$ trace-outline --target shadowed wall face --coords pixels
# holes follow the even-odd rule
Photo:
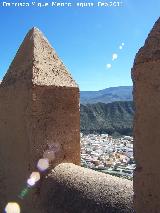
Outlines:
[[[30,90],[27,90],[25,86],[21,86],[21,90],[19,86],[9,86],[11,87],[0,88],[0,118],[1,116],[0,123],[0,184],[0,212],[3,212],[4,206],[11,200],[16,200],[18,195],[26,182],[26,178],[28,178],[30,170],[29,168],[31,155],[30,154],[29,137],[26,125],[26,120],[30,120],[30,117],[26,110],[28,111],[28,107],[30,102],[31,92]]]
[[[159,189],[160,181],[160,150],[160,84],[160,20],[158,20],[153,28],[146,41],[144,46],[139,51],[135,59],[134,66],[132,72],[132,77],[134,85],[134,91],[133,91],[135,106],[134,135],[134,151],[137,167],[134,174],[134,181],[135,203],[135,209],[137,213],[141,213],[143,212],[147,213],[156,212],[158,213],[160,208],[160,187]]]
[[[35,87],[32,94],[33,99],[32,106],[32,119],[30,124],[28,125],[32,127],[32,140],[31,149],[33,153],[38,153],[33,155],[36,161],[40,158],[45,151],[50,150],[55,151],[55,159],[52,164],[56,165],[62,162],[72,162],[79,165],[80,163],[80,143],[77,142],[80,141],[79,126],[80,126],[79,103],[79,92],[77,88],[64,88],[52,87],[48,88],[42,87]],[[43,146],[39,147],[38,144],[43,144]],[[39,148],[38,152],[36,151],[38,146]]]
[[[76,164],[80,164],[80,123],[79,100],[79,88],[68,72],[64,65],[50,45],[47,40],[37,28],[32,28],[26,36],[2,82],[0,88],[0,164],[0,180],[1,184],[0,191],[0,212],[2,212],[5,205],[12,200],[16,201],[19,194],[26,184],[27,179],[36,168],[37,161],[41,158],[48,156],[53,150],[55,156],[54,161],[51,161],[53,167],[62,162],[71,162]],[[39,195],[36,189],[31,192],[23,202],[23,212],[38,213],[43,212],[42,206],[40,207]]]

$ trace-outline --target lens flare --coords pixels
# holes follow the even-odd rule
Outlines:
[[[42,158],[44,159],[40,159],[37,164],[37,166],[38,170],[42,172],[48,169],[49,167],[49,160],[46,158]]]
[[[112,55],[112,61],[116,60],[118,58],[118,54],[114,53]]]
[[[6,206],[5,208],[5,212],[8,213],[20,213],[20,207],[18,203],[13,202],[9,202]]]
[[[29,192],[29,187],[24,188],[21,192],[20,195],[17,196],[21,199],[23,199]]]
[[[35,181],[36,182],[40,180],[40,173],[38,172],[32,172],[30,176],[31,180],[33,178]]]
[[[34,178],[29,178],[27,181],[28,186],[32,187],[33,186],[34,186],[36,182]]]
[[[107,69],[109,69],[113,66],[110,64],[108,64],[106,65]]]

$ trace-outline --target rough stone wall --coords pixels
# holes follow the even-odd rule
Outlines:
[[[134,65],[132,71],[132,77],[134,85],[134,91],[133,91],[135,107],[134,134],[134,151],[137,167],[134,174],[134,188],[135,196],[134,200],[136,213],[156,213],[160,212],[160,156],[160,18],[155,24],[146,41],[144,45],[139,51],[135,59]]]
[[[134,212],[133,207],[133,183],[132,181],[113,176],[75,165],[71,163],[62,163],[55,167],[52,171],[48,176],[48,177],[43,183],[41,187],[41,191],[40,195],[42,202],[45,207],[47,213],[104,213],[130,213]]]
[[[29,126],[31,127],[30,134],[32,138],[30,146],[33,153],[34,158],[36,162],[41,156],[44,151],[57,144],[58,151],[57,149],[56,157],[55,161],[52,163],[56,164],[62,162],[71,162],[80,165],[80,138],[79,129],[80,125],[79,104],[78,88],[49,87],[39,86],[35,86],[32,91],[32,103],[31,108],[32,114]],[[41,147],[37,145],[41,143]]]
[[[0,174],[0,213],[4,210],[5,205],[10,201],[17,201],[22,207],[22,213],[42,213],[43,211],[39,198],[40,185],[33,189],[26,198],[22,201],[17,197],[26,185],[26,182],[32,172],[36,170],[36,165],[38,160],[43,157],[44,152],[51,147],[56,150],[56,159],[51,166],[55,166],[61,162],[71,162],[76,164],[80,164],[80,123],[79,100],[79,88],[71,76],[46,39],[38,29],[32,28],[26,36],[7,72],[0,86]]]
[[[26,110],[29,105],[30,91],[23,87],[14,87],[4,88],[0,88],[0,118],[1,116],[0,123],[0,175],[1,173],[0,180],[0,212],[3,212],[5,205],[11,200],[17,200],[17,196],[26,184],[26,179],[29,175],[30,172],[29,167],[30,158],[29,149],[29,137],[26,126],[26,120],[29,120],[30,118],[29,114],[26,113]],[[21,90],[21,92],[18,91]]]

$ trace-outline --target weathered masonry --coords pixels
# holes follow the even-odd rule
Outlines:
[[[135,107],[134,134],[134,151],[137,167],[135,171],[134,178],[134,191],[135,195],[134,199],[135,209],[136,213],[156,213],[160,212],[160,18],[155,24],[153,28],[145,42],[144,46],[141,48],[136,56],[132,72],[132,77],[134,85],[134,91],[133,91]]]
[[[0,88],[0,175],[0,207],[4,206],[9,200],[15,200],[18,194],[19,194],[31,172],[35,170],[38,159],[42,158],[45,151],[50,149],[55,150],[55,155],[54,166],[63,162],[71,162],[78,165],[80,164],[80,123],[79,100],[79,88],[47,40],[37,28],[33,28],[27,34],[15,57],[2,81]],[[32,209],[36,209],[35,205],[36,201],[32,203],[28,200],[22,206],[27,206],[28,212],[32,213]],[[36,198],[36,192],[32,194]]]

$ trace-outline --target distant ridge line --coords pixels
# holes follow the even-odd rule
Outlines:
[[[100,103],[98,102],[105,103],[111,103],[117,101],[131,101],[133,100],[132,93],[133,87],[131,86],[120,86],[116,87],[112,87],[97,91],[81,91],[80,94],[80,100],[81,104],[87,104]]]

